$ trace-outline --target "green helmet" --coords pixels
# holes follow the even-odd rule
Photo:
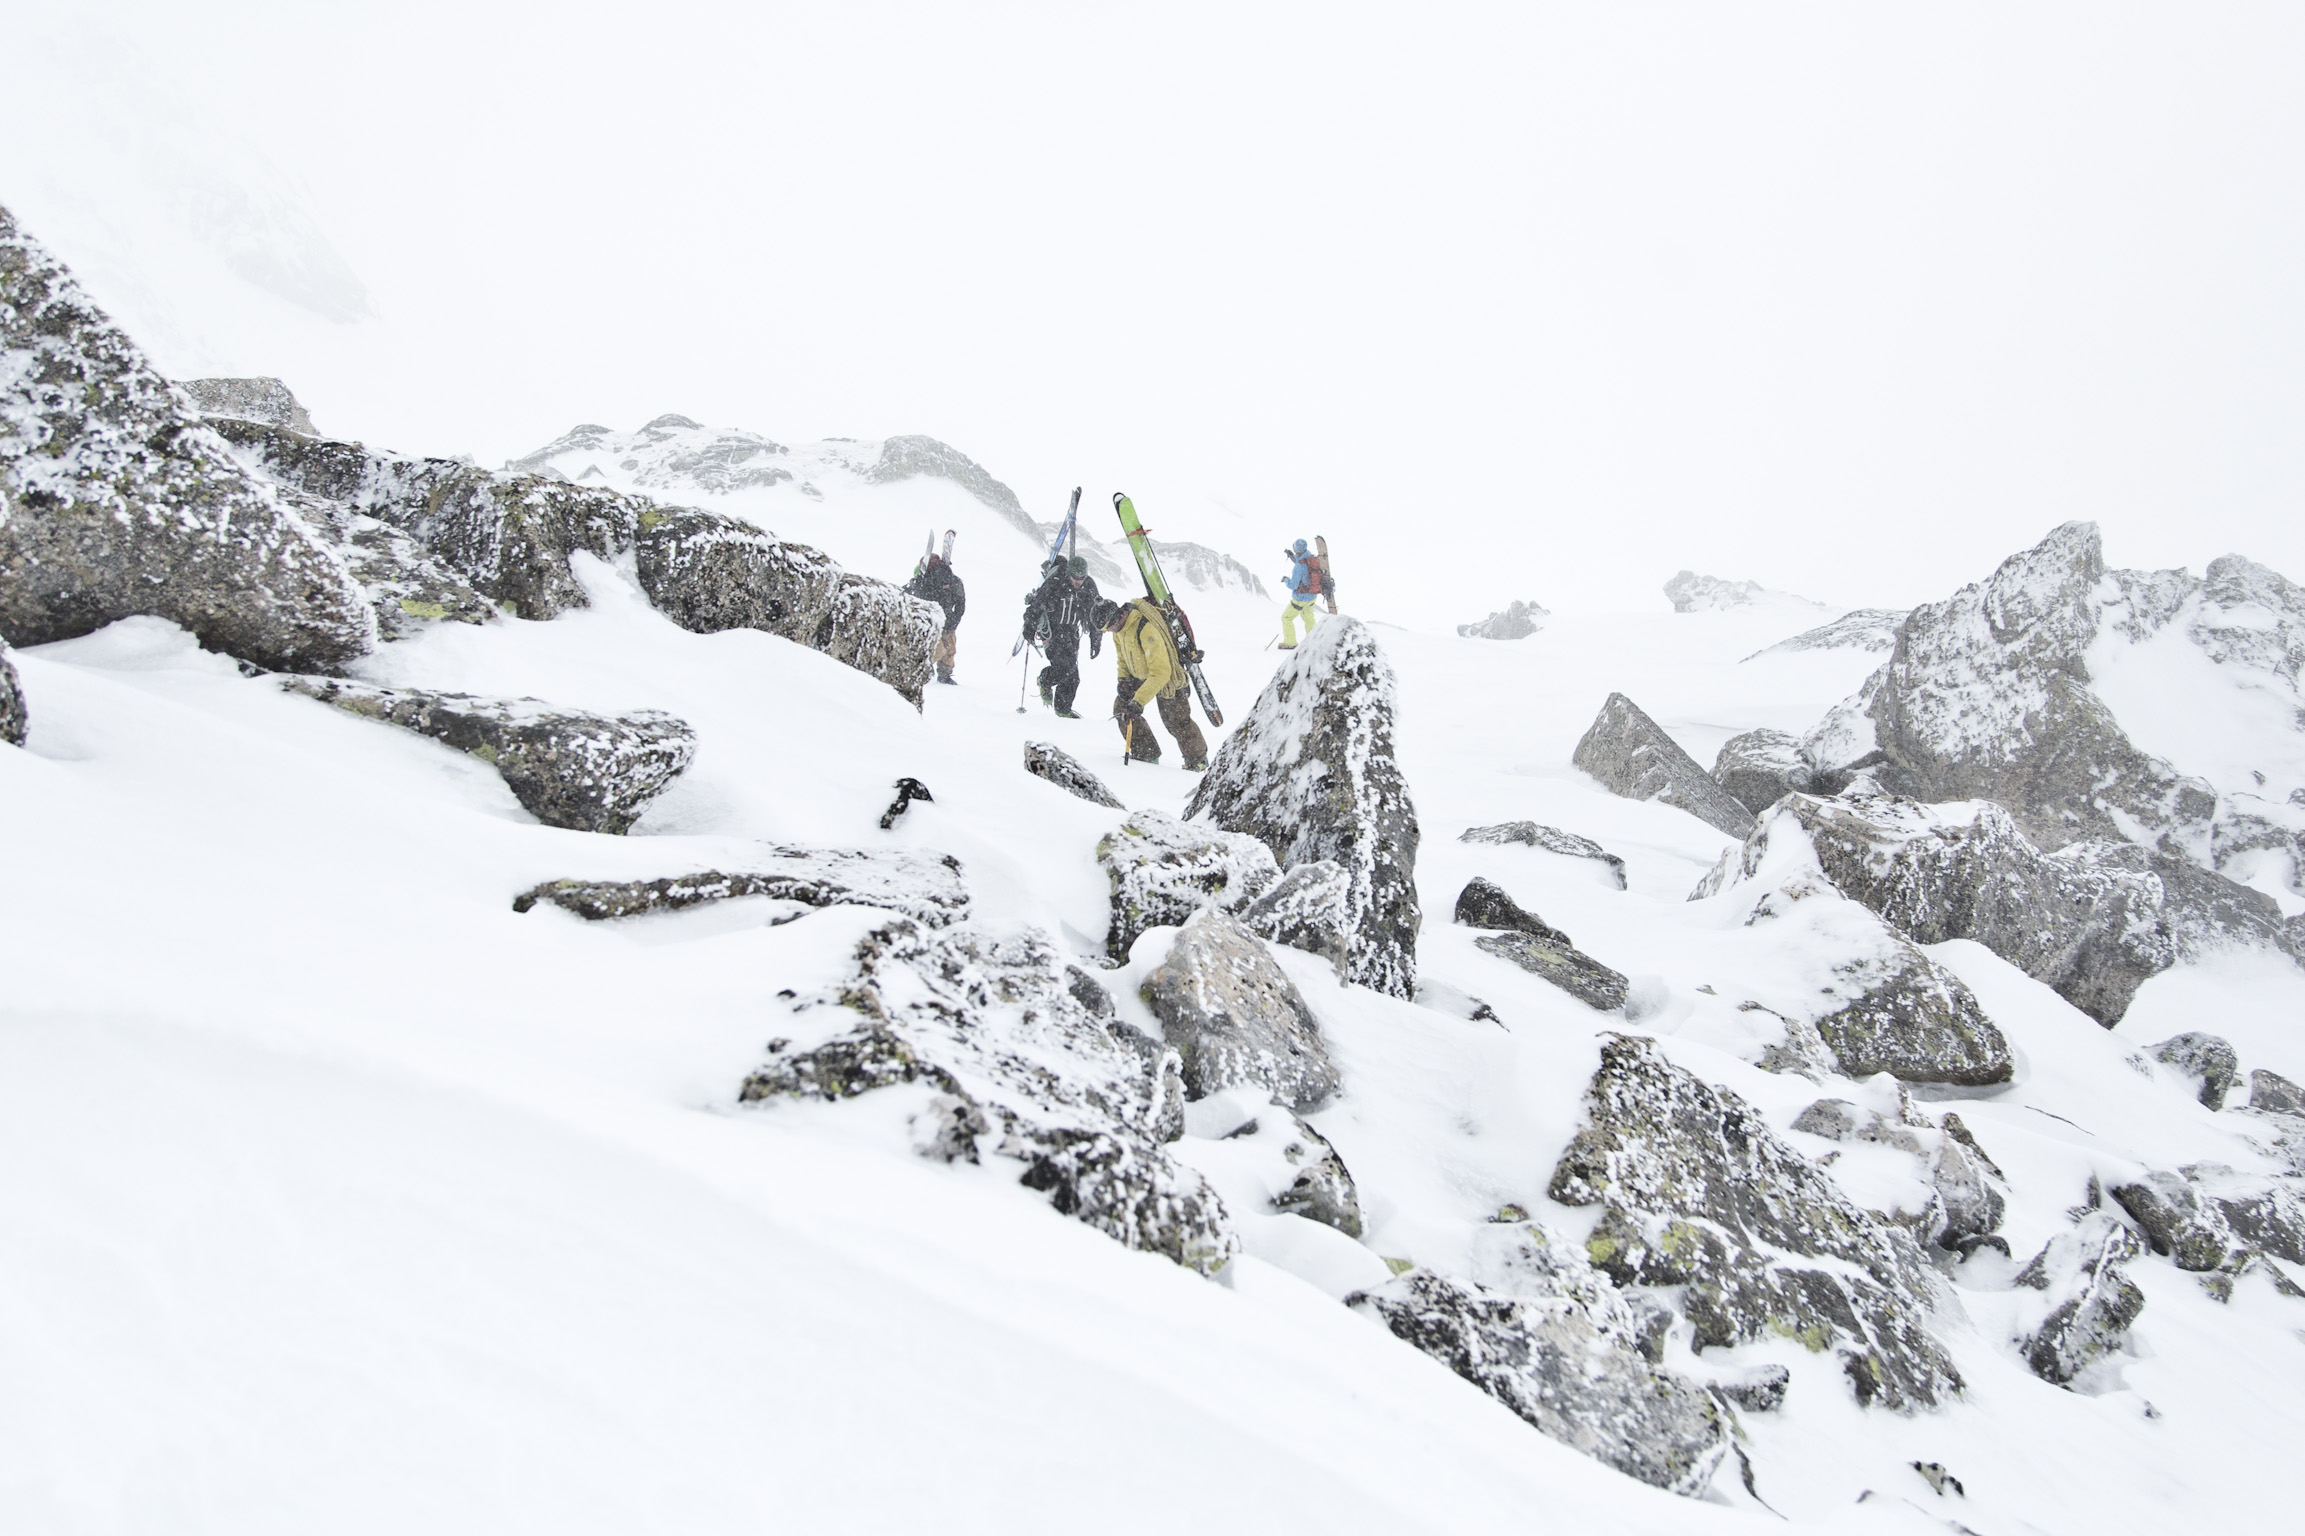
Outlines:
[[[1088,575],[1088,564],[1085,558],[1074,554],[1069,560],[1067,566],[1070,575],[1074,577],[1084,577]]]

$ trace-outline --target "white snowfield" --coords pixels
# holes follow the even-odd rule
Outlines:
[[[861,571],[902,578],[927,527],[962,529],[961,687],[930,687],[925,713],[829,657],[753,630],[693,635],[653,611],[626,570],[578,555],[591,606],[548,623],[440,624],[359,664],[370,682],[676,714],[698,733],[696,762],[623,839],[540,826],[480,760],[252,680],[157,619],[16,653],[33,725],[0,763],[0,1531],[89,1533],[983,1531],[1435,1531],[2146,1533],[2287,1528],[2305,1409],[2305,1307],[2252,1271],[2222,1304],[2164,1258],[2129,1266],[2147,1301],[2124,1351],[2069,1392],[2034,1377],[2011,1341],[2040,1295],[2010,1282],[2098,1180],[2204,1161],[2270,1171],[2247,1115],[2204,1109],[2189,1082],[2132,1054],[2184,1028],[2224,1033],[2252,1067],[2305,1081],[2305,975],[2277,956],[2238,955],[2154,977],[2113,1032],[1973,943],[1934,946],[2012,1043],[2017,1079],[1957,1105],[2009,1182],[2008,1246],[1957,1267],[1937,1329],[1967,1386],[1951,1404],[1906,1415],[1858,1407],[1836,1361],[1788,1339],[1695,1355],[1677,1331],[1664,1364],[1701,1380],[1789,1370],[1784,1409],[1740,1415],[1754,1493],[1729,1461],[1704,1500],[1663,1494],[1551,1440],[1339,1299],[1404,1260],[1466,1275],[1485,1224],[1508,1204],[1575,1236],[1599,1214],[1546,1199],[1608,1029],[1657,1036],[1674,1062],[1746,1098],[1865,1208],[1917,1211],[1928,1191],[1905,1153],[1788,1129],[1821,1096],[1895,1111],[1890,1081],[1824,1086],[1753,1065],[1790,1012],[1830,977],[1832,922],[1746,924],[1759,884],[1685,899],[1730,841],[1680,810],[1610,797],[1568,760],[1607,693],[1626,691],[1702,763],[1743,730],[1806,731],[1879,662],[1861,649],[1754,653],[1814,621],[1763,610],[1559,618],[1513,646],[1371,626],[1399,676],[1399,755],[1422,823],[1420,1005],[1340,986],[1326,960],[1274,950],[1314,1011],[1345,1088],[1311,1117],[1358,1181],[1364,1238],[1270,1211],[1271,1159],[1229,1132],[1254,1105],[1198,1103],[1176,1152],[1223,1193],[1246,1252],[1213,1281],[1061,1216],[1001,1158],[945,1165],[908,1150],[913,1091],[739,1106],[738,1086],[884,913],[743,899],[607,923],[512,899],[542,881],[739,869],[758,844],[909,849],[958,857],[981,928],[1041,931],[1096,973],[1108,907],[1095,844],[1123,819],[1024,772],[1024,741],[1060,744],[1132,806],[1178,812],[1196,783],[1177,763],[1125,766],[1106,709],[1112,658],[1083,659],[1082,720],[1019,712],[1009,646],[1037,551],[949,481],[843,486],[806,522],[771,524]],[[1604,1016],[1475,944],[1449,912],[1480,874],[1632,980],[1627,1010]],[[1193,601],[1215,690],[1237,724],[1271,671],[1278,606],[1220,592]],[[1625,891],[1602,862],[1457,835],[1519,819],[1586,835],[1626,861]],[[1105,981],[1124,1016],[1158,1032],[1134,991],[1175,935],[1156,928]],[[935,793],[878,831],[898,777]]]

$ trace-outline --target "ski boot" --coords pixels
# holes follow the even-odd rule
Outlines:
[[[1055,710],[1056,717],[1062,719],[1078,719],[1082,717],[1075,711],[1060,708]]]
[[[1053,685],[1042,684],[1039,690],[1040,698],[1045,707],[1054,707],[1053,692]]]

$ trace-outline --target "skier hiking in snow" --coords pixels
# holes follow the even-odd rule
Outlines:
[[[1028,642],[1038,646],[1048,659],[1037,676],[1043,706],[1052,706],[1059,718],[1079,718],[1073,707],[1080,681],[1078,651],[1081,635],[1088,634],[1092,658],[1100,653],[1103,635],[1096,618],[1104,602],[1083,556],[1047,561],[1043,583],[1029,596],[1024,615],[1024,633]]]
[[[1280,649],[1292,649],[1298,645],[1296,626],[1301,619],[1305,635],[1308,639],[1316,623],[1315,601],[1325,590],[1324,561],[1311,552],[1306,541],[1300,537],[1288,552],[1294,561],[1287,583],[1290,599],[1283,613]]]
[[[957,654],[957,630],[965,610],[965,585],[949,563],[949,541],[946,555],[928,554],[921,568],[903,589],[907,594],[934,602],[944,611],[944,626],[934,654],[938,682],[954,684],[953,670]]]
[[[1160,607],[1148,596],[1127,604],[1107,603],[1101,611],[1103,630],[1115,636],[1118,684],[1113,713],[1122,732],[1128,756],[1140,761],[1158,762],[1162,752],[1144,711],[1147,704],[1156,704],[1161,718],[1183,753],[1187,771],[1202,772],[1207,766],[1207,744],[1191,715],[1188,677]]]

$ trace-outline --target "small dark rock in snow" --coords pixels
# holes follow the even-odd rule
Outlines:
[[[1610,792],[1630,799],[1659,801],[1686,811],[1732,837],[1744,838],[1754,829],[1753,815],[1708,775],[1670,736],[1625,695],[1613,692],[1573,752],[1573,764],[1601,782]]]
[[[1106,951],[1115,964],[1124,962],[1138,937],[1153,927],[1181,925],[1205,905],[1236,912],[1272,887],[1280,876],[1270,851],[1255,837],[1182,822],[1160,811],[1137,811],[1097,843],[1097,860],[1107,871],[1112,892]]]
[[[695,735],[685,723],[660,711],[640,710],[616,717],[553,707],[533,699],[493,699],[291,675],[280,680],[282,687],[350,712],[429,736],[490,763],[525,808],[547,825],[582,831],[624,834],[653,797],[689,765],[695,750]]]
[[[908,776],[895,781],[895,799],[884,812],[878,823],[881,830],[892,830],[896,821],[906,813],[912,803],[916,801],[934,803],[934,797],[925,784],[915,778]]]
[[[2055,1235],[2018,1275],[2015,1284],[2048,1293],[2044,1315],[2021,1334],[2017,1342],[2030,1368],[2044,1380],[2066,1386],[2099,1360],[2118,1349],[2146,1302],[2142,1292],[2124,1273],[2127,1264],[2143,1254],[2144,1246],[2130,1230],[2099,1209],[2082,1213],[2075,1227]]]
[[[1949,1492],[1957,1496],[1965,1496],[1965,1489],[1961,1481],[1940,1463],[1915,1461],[1910,1464],[1940,1497]]]
[[[1758,728],[1730,739],[1719,751],[1711,776],[1727,792],[1756,817],[1789,792],[1810,788],[1811,768],[1801,755],[1799,739],[1786,732]]]
[[[1478,876],[1464,887],[1455,905],[1455,920],[1470,926],[1501,931],[1476,939],[1477,947],[1508,960],[1554,984],[1596,1009],[1607,1011],[1623,1007],[1629,979],[1575,948],[1569,936],[1520,908],[1503,889]]]
[[[19,676],[9,656],[5,643],[0,643],[0,742],[21,746],[28,735],[28,711]]]
[[[1460,841],[1474,844],[1501,845],[1517,843],[1560,855],[1595,860],[1607,865],[1619,890],[1627,889],[1624,861],[1592,840],[1554,827],[1529,821],[1518,821],[1468,829],[1460,835]]]
[[[1516,640],[1539,632],[1551,612],[1533,601],[1515,600],[1504,610],[1493,613],[1480,622],[1457,625],[1457,632],[1461,637],[1497,640]]]
[[[1214,907],[1204,907],[1185,924],[1167,958],[1145,978],[1140,995],[1162,1024],[1166,1041],[1181,1054],[1187,1093],[1196,1100],[1227,1088],[1259,1088],[1299,1111],[1308,1111],[1332,1096],[1340,1085],[1310,1008],[1258,939],[1235,919]]]
[[[765,849],[758,868],[731,872],[709,871],[645,881],[558,880],[542,883],[514,899],[514,911],[524,913],[543,900],[589,920],[614,919],[740,897],[760,896],[818,907],[851,904],[890,909],[930,926],[942,926],[966,916],[969,902],[957,858],[892,848],[870,851],[774,847]]]
[[[1749,1412],[1774,1412],[1781,1409],[1789,1387],[1790,1373],[1786,1367],[1776,1364],[1764,1364],[1745,1377],[1713,1382],[1716,1390],[1734,1405]]]
[[[2217,1036],[2201,1032],[2185,1032],[2151,1047],[2152,1057],[2192,1079],[2197,1084],[2199,1101],[2212,1112],[2222,1110],[2226,1096],[2238,1078],[2238,1059],[2230,1043]]]
[[[204,416],[221,416],[263,423],[308,435],[318,435],[305,409],[282,380],[272,377],[211,378],[182,381],[182,385]]]
[[[1262,939],[1328,958],[1342,979],[1350,944],[1350,875],[1342,866],[1325,859],[1292,866],[1267,890],[1237,911],[1243,925]]]
[[[859,941],[851,974],[795,1007],[802,1019],[829,1010],[840,1031],[810,1049],[777,1051],[743,1083],[739,1100],[757,1104],[792,1097],[837,1101],[904,1084],[925,1085],[933,1095],[912,1126],[912,1149],[941,1160],[1009,1159],[1022,1165],[1019,1183],[1046,1195],[1054,1207],[1132,1248],[1156,1252],[1205,1275],[1217,1271],[1239,1250],[1222,1202],[1198,1172],[1171,1159],[1163,1144],[1181,1131],[1175,1053],[1082,1005],[1054,948],[1039,934],[997,940],[960,924],[935,931],[896,917]]]
[[[1026,771],[1094,804],[1111,808],[1124,808],[1122,804],[1099,779],[1069,754],[1053,744],[1041,742],[1027,742],[1024,747],[1024,766]]]
[[[320,533],[245,470],[179,391],[153,369],[135,344],[100,310],[60,264],[0,207],[0,638],[25,646],[81,636],[122,618],[148,614],[177,623],[209,648],[269,670],[334,671],[376,645],[376,628],[362,593]]]
[[[1367,627],[1350,616],[1327,620],[1279,666],[1260,697],[1213,757],[1209,771],[1186,808],[1187,819],[1203,817],[1228,831],[1257,837],[1283,868],[1328,859],[1349,873],[1350,940],[1345,971],[1347,980],[1404,999],[1415,995],[1415,940],[1422,921],[1413,877],[1420,829],[1393,749],[1396,678]]]
[[[1684,1495],[1701,1495],[1729,1450],[1729,1427],[1705,1391],[1683,1377],[1652,1365],[1627,1349],[1611,1348],[1581,1310],[1520,1301],[1414,1268],[1379,1287],[1347,1296],[1345,1304],[1379,1318],[1396,1336],[1420,1349],[1494,1397],[1543,1433],[1636,1479]]]
[[[1363,1234],[1363,1221],[1356,1185],[1342,1160],[1328,1140],[1301,1119],[1292,1116],[1281,1155],[1300,1170],[1288,1188],[1273,1198],[1275,1210],[1319,1222],[1358,1240]]]
[[[2250,1109],[2268,1112],[2305,1115],[2305,1088],[2269,1070],[2257,1069],[2251,1073]]]
[[[1502,888],[1484,878],[1474,877],[1461,891],[1454,908],[1454,921],[1476,928],[1516,931],[1565,946],[1573,942],[1566,933],[1552,927],[1536,915],[1522,910]]]

